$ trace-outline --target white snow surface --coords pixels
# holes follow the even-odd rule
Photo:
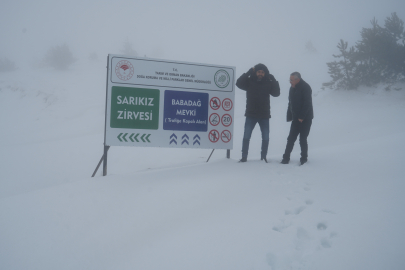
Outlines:
[[[207,164],[206,160],[212,150],[127,147],[111,147],[108,154],[108,175],[103,178],[101,167],[95,178],[90,178],[103,152],[105,96],[105,63],[98,62],[84,65],[77,64],[66,72],[22,69],[12,73],[0,73],[0,269],[188,269],[248,269],[320,269],[338,270],[347,269],[405,269],[405,195],[405,124],[405,89],[386,91],[383,87],[344,91],[320,90],[321,80],[308,76],[303,78],[312,86],[315,117],[309,139],[309,163],[298,167],[300,148],[297,140],[289,165],[280,164],[290,126],[285,120],[288,92],[287,75],[279,80],[282,87],[281,97],[271,99],[270,144],[267,164],[260,160],[260,134],[258,126],[254,131],[247,163],[239,163],[244,121],[245,93],[236,89],[234,144],[229,160],[224,150],[216,150]],[[238,77],[246,69],[237,67]]]

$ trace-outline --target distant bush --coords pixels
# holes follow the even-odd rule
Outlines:
[[[11,61],[7,58],[2,58],[4,59],[0,59],[0,72],[8,72],[15,71],[17,69],[15,63]]]
[[[130,56],[134,56],[137,57],[138,55],[138,54],[134,48],[133,49],[133,44],[127,40],[126,40],[123,45],[123,49],[121,49],[121,53],[124,55]]]
[[[361,40],[356,43],[356,45],[349,48],[348,43],[341,39],[337,47],[341,53],[337,55],[332,55],[338,60],[327,64],[332,81],[323,84],[323,87],[342,89],[356,89],[360,86],[375,86],[381,83],[392,84],[399,82],[405,82],[405,39],[404,22],[393,12],[391,16],[386,18],[384,27],[380,27],[376,19],[371,20],[372,28],[363,28],[361,31]]]
[[[44,65],[47,66],[52,67],[58,70],[65,70],[72,64],[76,61],[68,46],[65,44],[61,45],[58,45],[50,48],[46,54],[43,61]]]
[[[305,46],[306,51],[309,53],[317,53],[317,49],[314,47],[311,41],[308,41]]]

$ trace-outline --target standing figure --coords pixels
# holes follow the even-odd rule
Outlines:
[[[271,116],[270,113],[270,95],[276,97],[280,95],[280,89],[278,81],[269,72],[268,68],[263,64],[257,64],[247,72],[241,75],[236,82],[236,86],[246,92],[246,104],[244,134],[242,146],[242,157],[240,162],[246,162],[248,154],[249,146],[251,135],[256,123],[258,123],[260,127],[262,135],[261,160],[264,160],[267,164],[267,154],[269,142],[269,120]]]
[[[291,86],[289,92],[287,115],[287,122],[291,122],[290,132],[287,141],[286,149],[281,162],[283,164],[288,164],[290,160],[290,155],[293,149],[296,140],[299,134],[300,136],[301,156],[300,160],[301,166],[308,161],[308,147],[307,138],[309,134],[312,123],[312,120],[314,116],[313,112],[312,97],[312,90],[308,83],[303,80],[299,72],[293,72],[290,76],[290,82]]]

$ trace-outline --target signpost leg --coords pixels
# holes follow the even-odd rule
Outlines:
[[[206,162],[208,162],[215,149],[213,149],[209,157]]]
[[[107,153],[110,147],[111,146],[104,146],[103,164],[103,176],[106,176],[107,174]]]
[[[96,168],[91,177],[94,177],[98,170],[103,160],[104,156],[105,155],[103,155],[100,160]]]
[[[227,154],[226,156],[229,160],[230,158],[230,149],[227,149]]]
[[[104,148],[104,153],[99,162],[96,168],[91,177],[94,177],[98,170],[105,157],[110,146],[107,146],[107,151],[106,149],[106,145]],[[105,161],[106,163],[106,158]],[[106,171],[106,168],[105,169]]]

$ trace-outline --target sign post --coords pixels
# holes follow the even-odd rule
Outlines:
[[[226,149],[228,159],[233,148],[234,99],[235,95],[234,83],[235,67],[145,58],[121,56],[123,55],[108,55],[106,97],[103,175],[106,175],[107,165],[107,152],[110,146],[161,147],[180,148]]]

